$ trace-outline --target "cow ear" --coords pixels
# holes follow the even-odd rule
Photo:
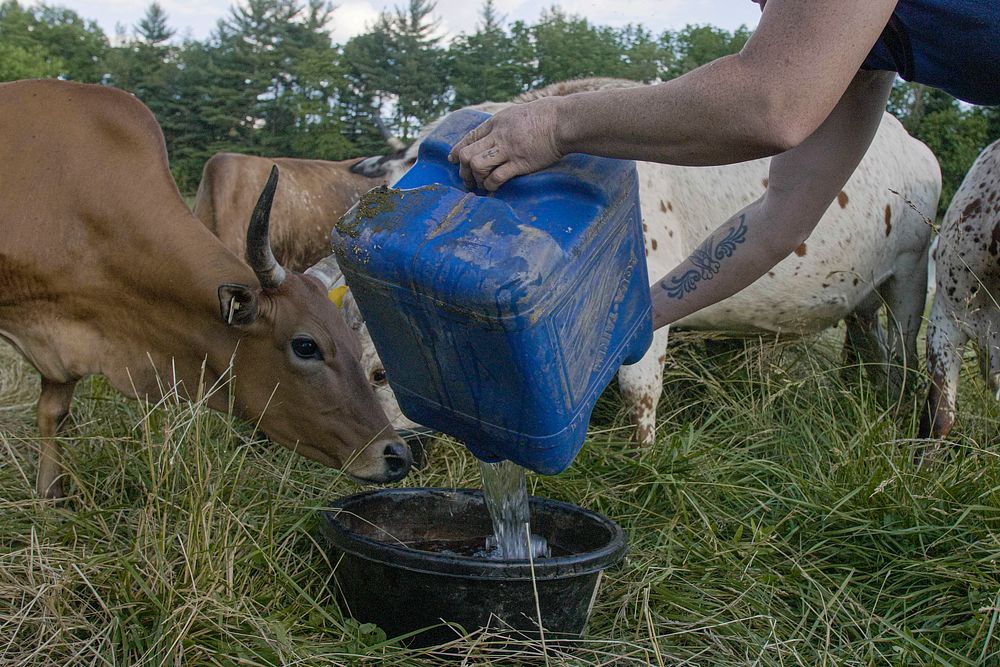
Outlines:
[[[245,285],[237,284],[221,284],[218,289],[222,320],[233,326],[245,326],[253,323],[257,319],[258,305],[257,291]]]

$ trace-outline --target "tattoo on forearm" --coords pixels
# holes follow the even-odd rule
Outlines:
[[[682,275],[673,277],[669,281],[665,279],[659,283],[671,298],[680,299],[685,295],[696,290],[698,283],[704,280],[711,280],[719,271],[721,267],[720,260],[733,256],[737,246],[745,241],[747,227],[745,219],[747,214],[742,214],[735,226],[730,228],[723,238],[716,244],[711,236],[692,253],[689,259],[694,268],[685,271]]]

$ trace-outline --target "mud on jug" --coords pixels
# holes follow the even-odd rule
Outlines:
[[[546,475],[560,472],[572,462],[582,445],[595,402],[620,365],[639,361],[652,339],[651,311],[635,162],[571,154],[546,170],[511,180],[493,194],[468,190],[447,157],[453,145],[490,115],[463,109],[446,117],[421,143],[417,162],[392,188],[380,187],[366,194],[337,224],[332,233],[333,249],[365,320],[403,413],[411,420],[459,438],[480,459],[491,461],[506,459]]]

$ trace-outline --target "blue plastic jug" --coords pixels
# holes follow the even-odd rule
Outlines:
[[[583,443],[594,404],[621,364],[638,362],[652,340],[651,312],[635,163],[573,154],[544,171],[510,180],[493,195],[468,191],[447,156],[453,144],[490,115],[465,109],[446,117],[421,145],[417,162],[393,188],[381,187],[366,194],[336,225],[331,237],[336,256],[363,315],[401,409],[409,419],[459,438],[478,458],[489,461],[507,459],[545,475],[561,472],[572,462]]]

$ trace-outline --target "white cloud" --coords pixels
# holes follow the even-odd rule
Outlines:
[[[362,33],[378,19],[379,11],[366,0],[348,0],[337,3],[330,24],[332,38],[335,43],[343,43],[352,36]]]

